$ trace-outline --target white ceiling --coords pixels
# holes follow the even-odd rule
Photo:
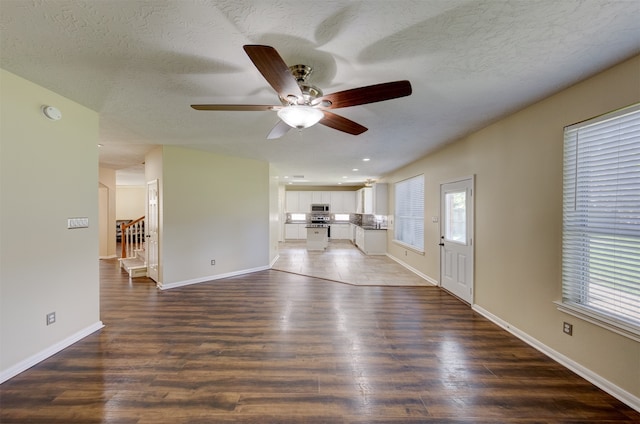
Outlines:
[[[640,53],[640,0],[439,0],[397,1],[165,0],[0,0],[1,67],[65,96],[100,113],[100,164],[109,168],[139,170],[146,151],[155,145],[175,145],[272,162],[283,178],[303,174],[308,184],[360,183],[392,171],[447,143],[630,57]],[[289,66],[300,63],[315,67],[310,81],[327,93],[384,82],[407,79],[413,84],[412,96],[333,111],[370,129],[357,137],[318,125],[300,132],[294,129],[281,139],[267,141],[266,136],[277,121],[276,112],[207,112],[191,110],[190,103],[279,104],[276,95],[242,50],[244,44],[264,44],[274,46]]]

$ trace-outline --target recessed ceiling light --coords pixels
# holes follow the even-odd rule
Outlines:
[[[364,158],[362,159],[365,163],[366,162],[370,161],[370,158]]]
[[[344,176],[341,178],[346,179],[348,178],[348,176]]]
[[[353,168],[352,171],[355,172],[359,171],[359,169],[357,168]]]
[[[288,179],[290,177],[288,176],[284,176],[284,179]]]

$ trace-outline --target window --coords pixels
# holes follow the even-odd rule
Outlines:
[[[640,104],[565,128],[564,143],[563,230],[563,297],[560,309],[638,340],[640,336]]]
[[[420,175],[406,180],[401,181],[395,184],[395,241],[407,245],[412,248],[421,252],[424,252],[424,176]]]
[[[334,216],[334,221],[342,221],[349,222],[350,218],[350,215],[348,214],[340,214],[336,213]]]

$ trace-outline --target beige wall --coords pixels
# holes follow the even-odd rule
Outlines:
[[[611,69],[531,106],[421,159],[385,177],[391,188],[390,204],[393,213],[393,183],[418,174],[425,174],[425,256],[407,252],[389,239],[388,252],[435,280],[439,280],[439,225],[431,222],[431,216],[439,216],[439,185],[449,180],[470,175],[476,175],[475,206],[475,307],[491,314],[514,330],[575,362],[638,400],[640,396],[640,343],[634,341],[558,311],[553,302],[561,298],[562,186],[563,127],[640,101],[640,56]],[[574,323],[573,336],[562,334],[562,321]]]
[[[145,215],[146,201],[146,186],[117,186],[115,199],[116,203],[116,220],[131,220],[139,218]]]
[[[161,271],[160,283],[163,288],[209,280],[213,278],[268,268],[270,256],[270,189],[269,166],[267,162],[224,156],[206,152],[164,145],[161,149],[161,184],[160,201],[162,208],[160,216]],[[216,260],[216,266],[210,266],[211,258]],[[154,159],[147,155],[155,168]]]
[[[8,72],[0,69],[0,84],[2,91],[0,98],[0,194],[0,381],[9,378],[100,327],[98,248],[98,114],[63,97]],[[62,113],[61,121],[51,121],[44,117],[40,109],[43,104],[58,107]],[[67,230],[67,219],[73,217],[88,217],[89,228]],[[49,312],[56,312],[57,322],[47,327],[45,317]]]

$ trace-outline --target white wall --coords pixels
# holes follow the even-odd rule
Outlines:
[[[238,273],[249,272],[269,268],[270,252],[270,200],[269,166],[267,162],[224,156],[211,153],[164,145],[162,149],[162,162],[160,202],[162,206],[160,243],[162,252],[160,285],[163,289]],[[209,264],[213,258],[216,262],[215,267]]]
[[[561,299],[563,127],[640,101],[640,57],[636,57],[525,109],[398,170],[384,179],[390,183],[391,214],[394,202],[393,183],[418,174],[425,174],[425,256],[406,251],[391,240],[393,233],[389,230],[388,252],[436,281],[440,279],[439,256],[439,224],[431,223],[431,216],[439,216],[439,185],[451,179],[476,174],[475,205],[475,305],[515,331],[563,356],[609,384],[614,391],[640,405],[640,343],[558,311],[553,302]],[[562,333],[562,321],[573,322],[573,337]]]
[[[2,88],[0,124],[0,285],[0,381],[9,378],[100,327],[98,248],[98,117],[97,113],[6,71],[0,69],[0,84]],[[39,109],[43,104],[55,106],[62,111],[62,120],[55,122],[44,117]],[[90,226],[84,229],[67,230],[67,219],[72,217],[88,217]],[[45,321],[46,314],[56,311],[57,323],[48,326]]]

